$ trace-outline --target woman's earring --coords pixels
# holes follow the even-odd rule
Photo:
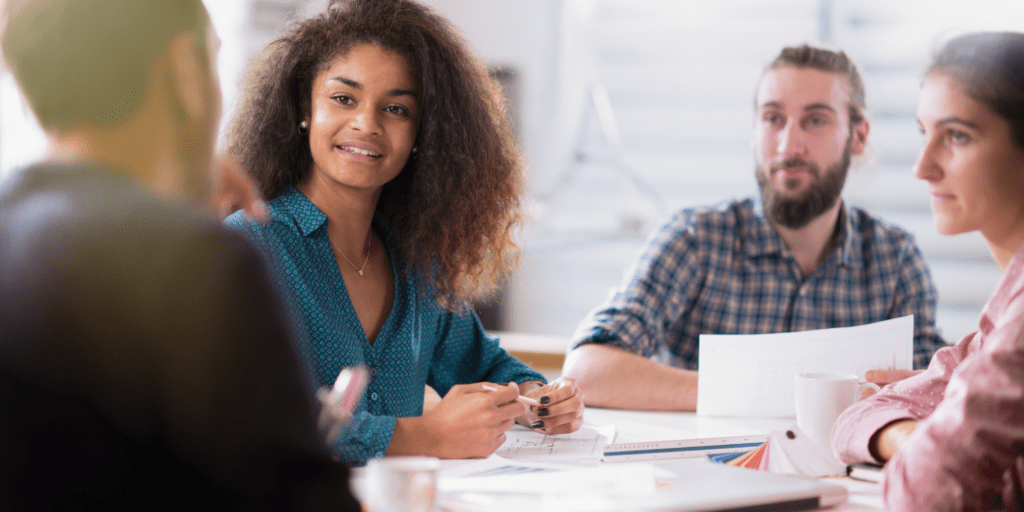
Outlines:
[[[415,157],[417,155],[418,151],[418,146],[414,146],[411,151],[411,155]]]
[[[301,135],[305,135],[309,133],[309,122],[308,120],[304,120],[299,123],[298,127],[298,131]]]

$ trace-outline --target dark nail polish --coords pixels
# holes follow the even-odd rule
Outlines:
[[[550,402],[550,397],[548,396],[542,396],[539,400],[539,402],[543,405],[548,405]]]
[[[542,408],[537,411],[537,415],[541,417],[545,417],[549,415],[549,410],[546,408]]]
[[[545,427],[544,426],[544,422],[539,420],[537,421],[536,421],[531,424],[531,428],[537,429]]]

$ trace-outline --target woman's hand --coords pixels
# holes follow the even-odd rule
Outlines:
[[[469,458],[490,456],[505,440],[505,432],[514,425],[513,420],[527,411],[526,406],[515,399],[519,396],[519,388],[514,382],[506,386],[493,386],[497,391],[488,391],[481,388],[485,383],[454,386],[430,412],[421,417],[398,418],[392,440],[387,451],[387,455],[424,455],[442,458]]]
[[[524,383],[524,396],[536,399],[540,402],[540,406],[531,406],[526,414],[516,418],[516,422],[547,434],[562,434],[574,432],[580,428],[583,422],[584,404],[581,390],[575,378],[560,378],[547,385],[542,386],[528,387],[529,383]]]
[[[887,385],[913,376],[923,372],[923,370],[870,370],[865,373],[865,380],[876,384],[882,387]],[[865,393],[865,397],[874,394],[874,392],[870,393]]]

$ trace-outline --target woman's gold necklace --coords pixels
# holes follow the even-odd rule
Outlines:
[[[366,255],[363,263],[361,267],[357,267],[344,253],[341,249],[337,247],[329,237],[328,238],[329,242],[335,250],[337,250],[350,265],[357,271],[360,276],[364,276],[364,270],[369,258],[370,254],[370,245],[371,237],[369,232],[368,234],[366,245]]]

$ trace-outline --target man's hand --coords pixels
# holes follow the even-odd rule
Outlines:
[[[232,162],[219,158],[213,165],[217,167],[213,174],[215,182],[211,199],[218,215],[223,218],[237,210],[241,209],[258,221],[266,221],[269,217],[269,213],[255,183],[250,176]]]

